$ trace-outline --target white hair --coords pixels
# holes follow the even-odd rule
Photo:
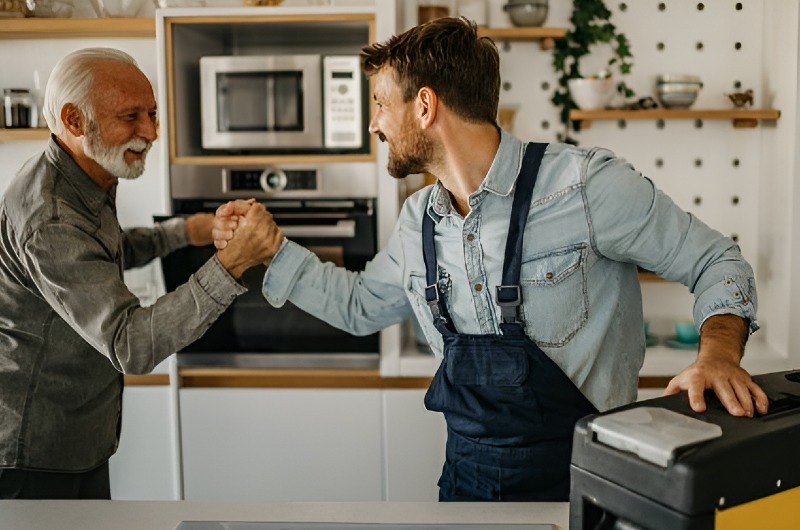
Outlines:
[[[74,52],[61,59],[56,65],[51,73],[46,86],[42,112],[51,132],[57,136],[63,132],[64,126],[61,120],[61,110],[65,104],[73,104],[83,113],[85,118],[90,120],[94,120],[94,110],[89,99],[94,79],[93,63],[100,61],[109,61],[132,65],[138,67],[137,61],[128,54],[114,48],[86,48]]]

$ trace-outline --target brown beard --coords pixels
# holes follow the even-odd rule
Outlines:
[[[407,119],[400,130],[407,131],[395,140],[395,146],[390,146],[387,170],[390,175],[397,179],[402,179],[411,174],[416,174],[426,172],[433,155],[433,143],[425,133]]]

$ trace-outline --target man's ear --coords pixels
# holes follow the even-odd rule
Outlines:
[[[68,103],[62,106],[60,114],[60,118],[65,128],[75,137],[82,137],[85,133],[85,120],[82,112],[78,107],[71,103]]]
[[[424,129],[432,126],[435,120],[438,109],[438,96],[430,87],[422,87],[417,94],[418,110],[418,117],[420,121],[420,127]]]

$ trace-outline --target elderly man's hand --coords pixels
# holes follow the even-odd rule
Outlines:
[[[238,221],[240,216],[244,216],[255,202],[254,199],[230,201],[218,207],[211,232],[215,247],[220,250],[225,248],[230,240],[233,238],[234,233],[238,226]]]
[[[210,213],[199,213],[191,216],[186,219],[186,230],[189,243],[194,246],[204,246],[209,245],[213,242],[212,235],[212,229],[214,225],[215,215]]]
[[[238,217],[237,226],[233,231],[232,237],[226,241],[225,247],[217,252],[218,259],[225,269],[235,278],[240,278],[244,271],[253,266],[270,260],[279,249],[283,240],[283,233],[275,223],[271,215],[261,203],[252,203],[245,215]]]

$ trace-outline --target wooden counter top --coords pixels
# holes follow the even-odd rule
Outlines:
[[[181,380],[180,387],[191,387],[262,388],[366,388],[378,389],[393,388],[428,388],[431,377],[381,377],[378,370],[321,370],[301,369],[289,370],[267,369],[213,368],[180,368],[179,373]]]

